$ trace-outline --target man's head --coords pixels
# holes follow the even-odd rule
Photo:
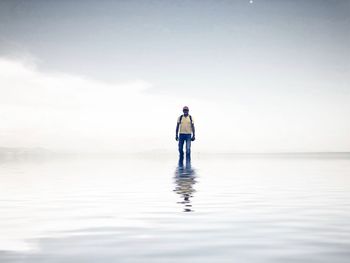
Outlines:
[[[187,116],[189,112],[189,108],[186,106],[183,107],[183,112],[185,116]]]

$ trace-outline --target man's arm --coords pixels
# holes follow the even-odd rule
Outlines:
[[[177,123],[176,130],[176,137],[175,138],[177,142],[178,138],[179,126],[181,124]]]
[[[192,139],[190,140],[194,141],[195,139],[195,127],[193,123],[191,124],[192,128]]]

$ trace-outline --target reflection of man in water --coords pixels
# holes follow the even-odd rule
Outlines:
[[[196,183],[195,176],[195,172],[191,167],[191,166],[188,162],[186,166],[180,165],[177,168],[175,175],[175,182],[176,186],[174,191],[178,194],[183,198],[183,201],[177,203],[185,204],[184,205],[184,212],[193,212],[190,198],[194,196],[192,195],[195,191],[194,187],[192,186]]]
[[[176,133],[176,141],[179,141],[178,145],[179,153],[179,161],[182,162],[184,157],[184,153],[183,148],[184,142],[186,142],[186,160],[190,162],[191,145],[191,141],[195,141],[195,129],[193,119],[191,115],[189,115],[189,109],[186,105],[183,108],[183,115],[181,115],[177,120]]]

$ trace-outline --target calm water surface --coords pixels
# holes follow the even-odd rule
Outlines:
[[[151,262],[328,262],[350,262],[350,157],[329,156],[267,157],[248,156],[192,157],[192,165],[178,166],[174,157],[84,158],[38,161],[9,161],[0,163],[0,262]]]

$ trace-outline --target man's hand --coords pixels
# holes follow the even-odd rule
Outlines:
[[[195,136],[192,136],[191,141],[195,141]]]
[[[175,139],[177,142],[179,138],[178,135],[176,135]]]

